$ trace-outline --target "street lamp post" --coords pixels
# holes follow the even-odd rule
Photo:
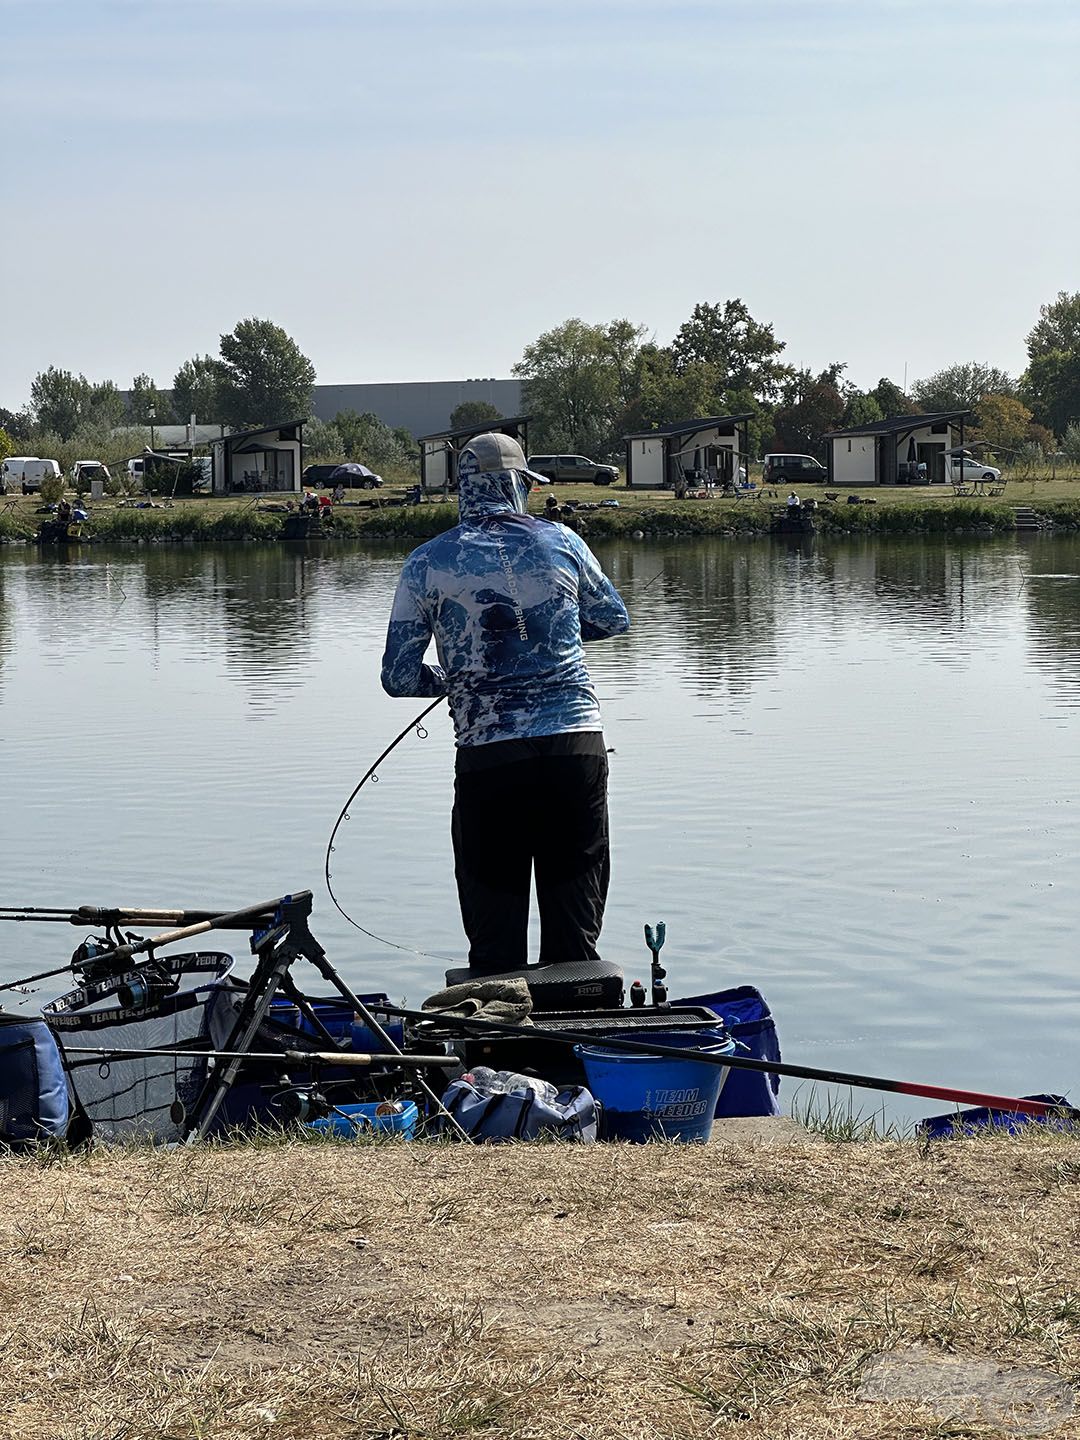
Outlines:
[[[148,415],[150,431],[150,449],[154,451],[155,447],[154,422],[156,418],[156,410],[155,405],[151,404],[148,411]]]

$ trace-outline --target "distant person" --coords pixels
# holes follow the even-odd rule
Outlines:
[[[337,504],[343,501],[346,493],[344,485],[339,482],[335,487],[333,491],[332,498],[333,503]]]
[[[801,500],[795,491],[789,493],[786,502],[787,508],[790,510],[801,508]]]
[[[560,522],[560,508],[559,503],[555,495],[549,493],[546,498],[543,515],[546,520],[553,522]]]
[[[405,562],[394,599],[382,667],[382,686],[391,696],[449,697],[457,744],[452,838],[459,900],[474,976],[522,969],[527,963],[530,886],[534,881],[540,918],[540,964],[595,961],[609,882],[607,791],[608,762],[597,697],[586,665],[584,645],[628,630],[627,609],[591,551],[575,534],[527,513],[527,494],[536,480],[516,439],[490,432],[471,439],[457,458],[459,525],[414,550]],[[439,665],[425,664],[424,655],[434,636]]]

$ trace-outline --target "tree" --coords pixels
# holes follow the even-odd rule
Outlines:
[[[172,418],[172,406],[169,397],[158,390],[155,383],[146,373],[134,376],[128,397],[128,420],[134,425],[146,425],[149,421],[152,410],[155,424],[168,424]],[[183,422],[187,421],[189,415],[184,415]]]
[[[85,425],[107,427],[121,424],[125,417],[125,401],[114,381],[106,381],[96,384],[90,384],[88,391],[86,409],[83,419]]]
[[[645,330],[624,319],[594,326],[574,317],[546,332],[524,350],[521,361],[512,368],[515,375],[523,378],[524,406],[536,419],[536,432],[543,447],[595,454],[607,453],[621,432],[624,417],[637,385],[638,353]]]
[[[770,400],[776,397],[784,380],[792,374],[790,367],[780,363],[778,357],[786,346],[776,339],[772,326],[754,320],[744,302],[735,298],[720,304],[700,303],[695,306],[691,316],[679,329],[671,346],[674,362],[680,368],[693,363],[707,363],[715,368],[719,391],[747,390],[761,400]]]
[[[991,394],[984,397],[978,408],[978,438],[990,446],[994,451],[1015,452],[1029,439],[1029,431],[1033,413],[1017,398],[1001,394]]]
[[[1080,464],[1080,423],[1073,422],[1065,428],[1062,439],[1062,449],[1068,459],[1074,463]]]
[[[503,419],[502,413],[492,403],[482,400],[470,400],[460,403],[450,414],[450,429],[462,429],[497,422]]]
[[[948,367],[913,385],[912,393],[922,410],[930,412],[957,411],[976,408],[984,396],[990,393],[1008,395],[1015,394],[1016,386],[1007,373],[990,365],[977,362],[969,362]]]
[[[256,425],[308,416],[316,374],[314,366],[282,328],[268,320],[253,318],[239,321],[232,332],[221,337],[220,355],[225,374],[221,398],[226,422],[238,426]]]
[[[774,415],[775,436],[774,449],[816,455],[824,459],[824,434],[841,427],[847,402],[841,382],[844,365],[835,362],[815,376],[808,370],[799,371],[785,384],[782,400]]]
[[[30,407],[35,427],[58,435],[65,440],[71,437],[87,417],[91,386],[84,376],[50,366],[46,371],[39,373],[31,383]]]
[[[1080,353],[1080,292],[1070,294],[1061,290],[1054,301],[1040,307],[1040,319],[1026,338],[1029,359],[1055,352]]]
[[[193,413],[207,423],[217,423],[224,420],[222,394],[227,372],[221,361],[209,355],[195,357],[182,365],[173,379],[171,411],[185,423]]]
[[[341,457],[343,453],[341,436],[335,424],[314,418],[307,422],[304,432],[304,450],[313,459],[328,460]]]
[[[881,418],[888,418],[918,412],[919,408],[913,399],[905,394],[903,390],[887,377],[881,377],[872,391],[868,392],[876,402],[881,412]]]
[[[15,453],[15,442],[13,438],[6,429],[0,426],[0,462]]]
[[[842,423],[844,427],[863,426],[877,422],[886,418],[874,392],[862,393],[854,389],[848,396]]]
[[[18,442],[28,440],[33,426],[33,420],[27,408],[15,413],[0,406],[0,425],[14,441]]]
[[[1034,413],[1036,421],[1049,427],[1058,435],[1063,435],[1071,423],[1080,422],[1080,292],[1071,295],[1062,290],[1053,303],[1041,306],[1039,320],[1027,338],[1029,364],[1021,383],[1022,396]]]
[[[410,463],[413,443],[406,431],[404,443],[401,432],[390,429],[378,416],[371,412],[359,414],[351,409],[337,413],[333,424],[339,435],[341,453],[349,460],[356,460],[370,465],[405,464]]]

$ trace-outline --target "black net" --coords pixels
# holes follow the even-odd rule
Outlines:
[[[140,1138],[164,1142],[182,1139],[184,1115],[198,1096],[207,1073],[206,1057],[194,1052],[212,1046],[212,1011],[231,1004],[227,977],[233,963],[231,955],[211,952],[179,956],[134,968],[125,975],[86,984],[46,1006],[42,1013],[66,1052],[71,1085],[92,1123],[95,1137],[106,1140]],[[181,1053],[165,1056],[117,1057],[102,1060],[76,1053],[80,1046],[125,1049],[177,1048]]]
[[[23,1039],[12,1044],[0,1042],[0,1076],[4,1077],[0,1089],[0,1144],[14,1144],[31,1139],[38,1133],[40,1090],[35,1048],[32,1039]]]

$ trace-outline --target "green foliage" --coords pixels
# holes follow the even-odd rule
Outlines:
[[[492,403],[482,400],[470,400],[460,403],[450,414],[450,429],[461,429],[493,423],[503,419],[502,413]]]
[[[929,412],[952,411],[977,408],[980,401],[988,394],[1014,395],[1017,387],[1007,373],[990,365],[977,362],[968,362],[947,367],[914,384],[912,393],[920,409]]]
[[[881,377],[872,391],[868,392],[876,402],[881,411],[882,419],[918,412],[920,408],[912,398],[904,393],[902,389],[886,377]]]
[[[134,377],[128,397],[127,419],[134,425],[148,425],[153,416],[153,423],[159,425],[173,423],[173,413],[170,398],[158,390],[152,379],[144,373]],[[189,415],[184,415],[178,423],[186,423]]]
[[[1021,383],[1021,394],[1031,409],[1037,422],[1046,426],[1058,435],[1064,434],[1070,424],[1080,421],[1080,348],[1072,351],[1057,349],[1042,352],[1032,357]]]
[[[306,417],[310,410],[312,390],[316,376],[314,366],[282,328],[268,320],[253,318],[239,321],[233,331],[221,337],[221,361],[224,371],[221,401],[224,421],[238,427],[253,426]]]
[[[1026,338],[1029,360],[1057,352],[1080,354],[1080,292],[1070,293],[1061,290],[1054,301],[1040,307],[1040,319]]]
[[[784,386],[782,399],[774,414],[775,439],[772,448],[779,451],[812,454],[824,460],[825,444],[823,437],[827,432],[841,428],[848,403],[841,382],[844,365],[835,363],[815,376],[808,370],[796,371]]]
[[[990,394],[983,397],[978,407],[977,418],[977,437],[996,452],[1007,454],[1018,451],[1027,439],[1033,413],[1017,397],[1001,394]]]
[[[44,478],[40,488],[40,497],[43,504],[55,504],[62,498],[65,488],[63,479],[51,476]]]
[[[523,378],[524,408],[535,417],[534,449],[570,450],[592,455],[608,453],[623,431],[622,421],[637,384],[638,353],[644,330],[625,319],[595,326],[573,317],[542,335],[524,350],[521,361],[513,367],[513,373]]]
[[[33,424],[32,418],[27,410],[15,412],[0,407],[0,426],[16,443],[16,448],[29,437]]]
[[[219,423],[224,420],[222,395],[226,373],[221,361],[209,355],[195,357],[181,365],[173,380],[172,395],[172,411],[185,424],[193,413],[202,423]]]
[[[347,459],[367,464],[373,468],[389,465],[409,466],[413,460],[413,442],[406,432],[393,431],[371,412],[360,414],[352,410],[338,412],[333,424],[340,438],[340,452]]]
[[[764,401],[775,399],[792,370],[777,359],[786,346],[777,340],[771,325],[755,321],[742,300],[732,299],[720,304],[702,303],[695,306],[690,318],[681,326],[672,343],[671,351],[676,368],[697,364],[711,365],[715,375],[715,393],[744,389]]]
[[[844,427],[851,427],[871,424],[886,418],[876,395],[872,392],[865,393],[853,391],[848,398],[845,412],[842,423]]]
[[[1067,458],[1074,463],[1080,464],[1080,422],[1074,422],[1066,427],[1062,438],[1061,447]]]
[[[16,450],[15,442],[6,429],[0,427],[0,462],[10,456],[15,454]]]
[[[36,432],[58,435],[62,441],[69,439],[82,429],[89,427],[108,428],[120,424],[124,416],[124,401],[114,382],[91,383],[82,375],[51,367],[36,376],[31,385],[30,410]]]
[[[344,455],[341,435],[334,423],[314,418],[307,422],[304,431],[304,440],[305,460],[310,463],[342,459]]]

